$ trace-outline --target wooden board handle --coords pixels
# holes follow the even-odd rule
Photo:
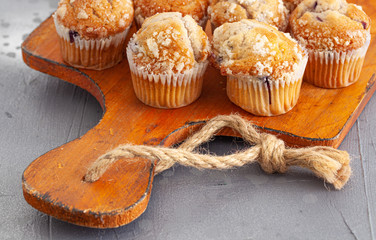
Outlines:
[[[38,210],[62,220],[83,226],[101,228],[117,227],[131,222],[145,211],[150,195],[154,173],[154,164],[148,160],[142,159],[129,159],[118,162],[107,171],[100,180],[94,183],[87,183],[81,180],[86,172],[89,165],[98,157],[113,147],[107,142],[103,141],[103,132],[95,128],[81,138],[68,143],[49,152],[35,160],[24,172],[22,181],[24,197],[28,203]]]

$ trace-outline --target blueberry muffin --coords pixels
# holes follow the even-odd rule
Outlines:
[[[291,32],[301,45],[302,45],[309,51],[309,59],[305,73],[304,80],[319,87],[328,88],[339,88],[348,86],[356,82],[360,75],[366,53],[370,43],[370,18],[364,13],[360,7],[354,4],[349,4],[343,0],[304,0],[293,12],[290,19]]]
[[[221,74],[227,76],[227,95],[232,102],[247,111],[255,115],[262,116],[273,116],[283,114],[289,111],[296,105],[300,92],[303,75],[307,61],[307,54],[290,35],[279,31],[275,28],[269,25],[253,20],[244,19],[238,22],[224,24],[215,30],[213,36],[213,53],[211,57],[211,62],[220,70]]]
[[[201,27],[197,24],[193,18],[188,15],[183,17],[181,13],[172,12],[157,14],[145,20],[142,26],[134,35],[129,42],[127,49],[127,56],[130,66],[133,85],[136,95],[140,101],[150,106],[161,108],[176,108],[188,105],[197,99],[201,93],[203,79],[206,68],[208,64],[208,57],[210,53],[210,44],[207,36]]]
[[[154,15],[158,13],[169,12],[180,12],[183,16],[190,15],[201,27],[205,28],[207,21],[207,8],[209,4],[209,0],[162,0],[164,1],[156,0],[134,0],[135,8],[135,19],[138,26],[140,27],[145,19]]]
[[[253,0],[249,1],[239,0],[212,0],[212,1],[208,9],[208,15],[212,25],[213,30],[223,24],[228,22],[230,23],[239,21],[243,19],[254,19],[258,21],[266,23],[276,27],[283,32],[287,28],[288,24],[288,11],[284,5],[283,0],[267,0],[259,1]]]
[[[124,51],[125,38],[132,22],[134,13],[132,0],[61,0],[57,10],[53,15],[56,29],[59,39],[63,60],[74,67],[78,67],[99,70],[111,67],[122,60]]]

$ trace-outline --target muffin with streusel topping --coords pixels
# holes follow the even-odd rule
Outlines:
[[[304,80],[319,87],[328,88],[339,88],[348,86],[356,82],[360,75],[366,53],[370,43],[370,19],[359,6],[353,4],[349,4],[344,0],[305,0],[293,11],[290,21],[292,35],[309,51],[309,59],[305,73]]]
[[[252,0],[248,1],[242,0],[213,0],[208,8],[208,14],[213,30],[221,25],[225,23],[237,22],[243,19],[254,19],[258,21],[266,23],[276,27],[283,32],[287,28],[288,24],[288,11],[285,6],[282,0],[268,0],[260,1]]]
[[[61,0],[57,10],[53,15],[55,25],[59,38],[63,60],[69,64],[76,67],[99,70],[111,67],[121,61],[123,57],[125,40],[128,31],[133,20],[134,13],[132,0]]]
[[[225,23],[214,31],[213,38],[213,53],[211,57],[211,61],[216,67],[220,69],[222,75],[227,76],[227,95],[232,102],[247,111],[255,115],[262,116],[273,116],[283,114],[289,111],[296,105],[300,92],[303,75],[307,61],[307,55],[297,42],[291,38],[289,34],[283,33],[271,26],[254,20],[247,20],[231,23]]]
[[[184,16],[189,15],[201,26],[205,29],[207,21],[207,8],[209,4],[209,0],[162,0],[164,1],[156,0],[134,0],[135,8],[135,19],[138,26],[140,27],[146,18],[150,17],[158,13],[169,12],[180,12]]]
[[[147,105],[160,108],[176,108],[188,105],[194,101],[200,96],[201,92],[204,74],[208,63],[208,58],[210,51],[210,44],[207,36],[201,27],[197,24],[193,18],[188,15],[183,17],[181,13],[172,12],[157,14],[145,20],[142,26],[134,35],[129,42],[127,49],[127,56],[131,72],[133,86],[138,99]]]

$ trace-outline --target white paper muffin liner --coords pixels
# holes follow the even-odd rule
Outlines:
[[[348,86],[356,82],[359,78],[367,51],[370,45],[371,35],[367,34],[367,39],[363,47],[359,48],[359,49],[347,52],[325,51],[321,51],[310,49],[308,50],[309,58],[305,74],[304,75],[304,81],[305,81],[319,87],[326,88],[340,88]]]
[[[294,107],[298,100],[305,68],[308,60],[308,54],[302,60],[292,78],[288,81],[282,80],[269,80],[268,83],[255,76],[235,76],[229,75],[227,78],[227,86],[226,88],[228,97],[234,104],[251,113],[258,116],[274,116],[286,113]]]
[[[131,72],[133,87],[136,95],[139,100],[145,104],[153,107],[162,108],[179,108],[188,105],[196,100],[200,96],[203,82],[204,74],[208,65],[208,61],[200,63],[196,63],[193,68],[182,73],[158,74],[150,74],[141,67],[136,65],[133,60],[133,51],[127,46],[127,57]]]
[[[76,36],[73,38],[74,42],[70,42],[70,29],[62,25],[58,20],[54,13],[53,17],[55,25],[56,31],[60,39],[60,44],[63,60],[69,64],[75,67],[98,70],[100,70],[111,67],[120,62],[123,58],[125,40],[130,27],[130,26],[122,32],[108,37],[109,38],[95,39],[85,39],[80,36]]]

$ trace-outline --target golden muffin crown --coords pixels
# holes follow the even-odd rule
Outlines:
[[[158,13],[169,12],[179,12],[183,14],[183,16],[189,15],[200,24],[206,17],[207,8],[209,4],[209,0],[162,0],[164,1],[158,0],[134,0],[135,8],[135,15],[139,19],[141,23],[145,20],[144,19],[152,16]]]
[[[349,4],[344,0],[305,0],[295,9],[290,18],[290,22],[292,33],[297,40],[309,49],[337,51],[349,51],[358,49],[364,45],[370,32],[370,19],[363,11],[360,7],[354,4]]]
[[[225,23],[230,22],[236,22],[242,19],[254,19],[261,22],[267,23],[271,25],[275,26],[281,30],[285,30],[288,24],[288,12],[282,0],[266,0],[262,1],[258,0],[212,0],[212,1],[208,9],[209,18],[213,25],[217,27]]]
[[[134,35],[131,39],[128,46],[128,50],[132,51],[134,61],[137,67],[141,68],[150,73],[158,74],[171,73],[182,73],[187,70],[192,69],[195,63],[206,61],[210,51],[210,44],[206,34],[193,18],[188,15],[183,17],[181,13],[172,12],[157,14],[145,20],[141,28]]]
[[[130,26],[133,20],[134,13],[132,0],[61,0],[55,15],[59,23],[72,30],[76,31],[82,38],[105,38],[123,31]]]
[[[212,63],[218,67],[223,75],[246,75],[260,77],[260,78],[267,77],[271,80],[291,80],[292,73],[296,71],[305,54],[302,48],[288,34],[278,31],[275,27],[253,20],[248,19],[233,23],[226,23],[215,30],[213,36],[213,53],[211,59]]]

